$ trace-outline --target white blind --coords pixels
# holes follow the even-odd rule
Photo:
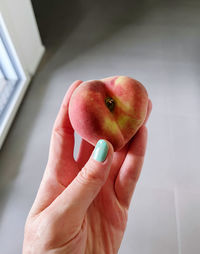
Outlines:
[[[3,111],[8,103],[15,88],[16,82],[17,81],[8,81],[4,79],[1,79],[0,82],[0,118]]]
[[[4,73],[5,78],[11,80],[17,80],[18,78],[15,71],[13,67],[13,65],[9,57],[8,53],[1,37],[0,38],[0,63],[1,73],[0,75]]]
[[[0,80],[5,78],[4,77],[4,76],[1,70],[1,67],[0,70]]]

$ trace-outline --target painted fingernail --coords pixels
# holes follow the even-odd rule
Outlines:
[[[108,147],[107,142],[103,140],[99,140],[96,145],[93,153],[93,159],[95,159],[97,161],[102,162],[106,159],[108,152]]]

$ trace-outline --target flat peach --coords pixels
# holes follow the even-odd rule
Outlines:
[[[100,80],[95,80],[83,82],[73,93],[69,104],[69,115],[72,126],[79,135],[88,142],[95,145],[99,139],[105,139],[111,142],[115,151],[120,149],[125,146],[128,141],[132,138],[143,123],[146,117],[148,102],[148,95],[144,86],[138,81],[125,76],[113,76],[115,77],[110,77]]]

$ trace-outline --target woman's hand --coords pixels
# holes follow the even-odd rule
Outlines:
[[[48,163],[36,198],[26,221],[23,250],[24,254],[32,253],[35,254],[45,253],[94,254],[108,254],[117,253],[121,243],[126,226],[128,210],[131,198],[141,170],[145,153],[147,138],[147,128],[143,125],[134,137],[121,151],[113,153],[112,145],[107,141],[100,141],[100,143],[93,153],[93,146],[83,140],[82,141],[77,161],[73,158],[74,146],[74,131],[70,123],[68,112],[69,100],[75,88],[81,84],[81,81],[75,81],[68,91],[64,99],[55,123],[52,134]],[[147,119],[151,110],[151,102],[149,100]],[[100,159],[99,152],[102,154]]]

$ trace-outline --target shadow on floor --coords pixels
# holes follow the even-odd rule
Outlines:
[[[114,34],[121,30],[126,26],[132,23],[138,23],[145,15],[145,13],[156,7],[160,1],[158,0],[130,0],[122,1],[109,0],[111,1],[103,0],[99,1],[85,0],[81,0],[69,1],[61,0],[58,2],[51,0],[32,0],[32,2],[42,40],[47,49],[45,61],[50,61],[50,58],[54,56],[60,47],[68,53],[64,55],[60,55],[56,64],[56,68],[71,61],[81,54],[108,39]],[[54,63],[51,68],[55,68]]]

